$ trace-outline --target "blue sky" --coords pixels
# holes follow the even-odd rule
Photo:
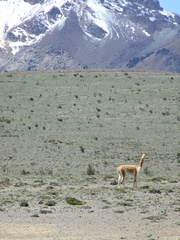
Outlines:
[[[180,0],[159,0],[161,7],[163,7],[164,10],[176,13],[180,15]]]

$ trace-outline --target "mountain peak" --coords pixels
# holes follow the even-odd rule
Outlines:
[[[131,0],[129,1],[133,3],[137,3],[141,5],[142,5],[148,9],[161,11],[164,9],[162,8],[161,8],[158,0],[149,0],[151,1],[147,0]]]

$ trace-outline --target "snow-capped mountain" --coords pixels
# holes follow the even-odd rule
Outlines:
[[[164,70],[180,72],[179,60],[180,58],[180,27],[180,16],[176,14],[164,11],[160,6],[158,0],[5,0],[0,0],[0,7],[0,69],[4,70],[50,69],[65,68],[138,68]]]

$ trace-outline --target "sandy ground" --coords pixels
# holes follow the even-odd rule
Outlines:
[[[139,190],[128,187],[128,188],[118,190],[117,188],[111,186],[107,187],[96,184],[87,188],[89,189],[104,188],[104,190],[110,191],[118,193],[115,200],[110,194],[108,198],[106,194],[104,199],[94,200],[84,195],[83,200],[85,199],[86,204],[82,206],[72,206],[67,204],[66,201],[59,201],[54,207],[45,207],[43,204],[41,205],[34,201],[31,202],[28,207],[20,207],[18,203],[1,212],[1,222],[0,226],[1,232],[1,239],[61,239],[66,240],[75,239],[79,240],[84,239],[105,239],[103,240],[112,239],[148,239],[177,240],[179,239],[178,212],[174,211],[175,206],[171,207],[169,203],[173,200],[175,201],[177,196],[176,190],[178,186],[173,184],[168,184],[167,188],[172,189],[166,193],[150,193],[150,191]],[[125,204],[122,205],[118,198],[123,199],[125,197],[127,205]],[[42,209],[46,210],[48,213],[42,213]],[[157,189],[157,185],[152,189]],[[35,213],[39,216],[35,217]],[[145,203],[141,200],[144,199]]]
[[[66,240],[75,239],[79,240],[84,239],[97,239],[102,240],[115,239],[146,239],[177,240],[179,239],[178,212],[174,211],[175,206],[170,206],[169,202],[176,199],[176,187],[172,192],[172,184],[168,184],[168,188],[171,188],[171,191],[164,193],[162,192],[157,194],[130,188],[119,190],[115,187],[108,187],[97,185],[88,187],[88,189],[105,188],[105,190],[119,192],[115,199],[110,196],[107,198],[100,200],[93,200],[84,196],[83,199],[87,200],[85,205],[81,206],[70,206],[64,201],[57,202],[57,204],[53,207],[46,207],[41,205],[34,201],[27,207],[21,207],[17,204],[1,212],[1,221],[0,225],[1,233],[1,239],[59,239]],[[120,198],[127,198],[126,202],[128,206],[121,205],[117,198],[117,196]],[[41,213],[43,208],[48,213]],[[33,216],[36,213],[38,217]],[[138,204],[134,204],[137,200]],[[141,200],[144,199],[145,203]]]
[[[180,240],[179,197],[180,182],[179,177],[179,138],[180,134],[179,125],[179,88],[180,74],[157,72],[102,70],[87,71],[48,71],[36,72],[0,73],[0,160],[0,240],[42,239],[79,240],[118,240],[122,239],[131,240]],[[126,187],[117,188],[117,167],[122,164],[138,164],[142,151],[147,153],[143,167],[138,176],[138,188],[132,188],[132,177],[126,177]],[[84,205],[71,205],[66,202],[67,196],[83,201]],[[87,170],[90,164],[93,175],[89,174]],[[28,206],[22,206],[23,201]]]

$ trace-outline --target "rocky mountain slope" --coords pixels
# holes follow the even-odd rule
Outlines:
[[[56,0],[8,0],[6,1],[0,1],[0,17],[1,21],[0,32],[0,70],[28,70],[51,69],[92,68],[132,68],[162,70],[180,72],[180,54],[179,50],[180,42],[180,16],[176,14],[163,11],[158,0],[76,0],[64,0],[60,1]]]

